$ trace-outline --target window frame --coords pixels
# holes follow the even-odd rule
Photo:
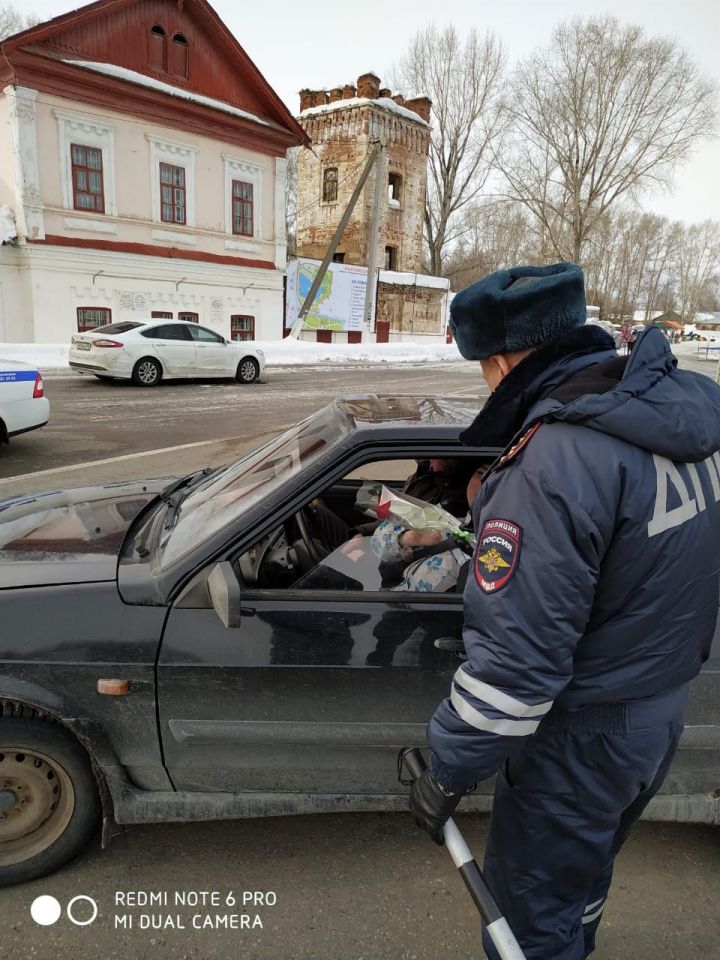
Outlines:
[[[161,224],[164,230],[172,230],[173,227],[179,230],[195,225],[195,160],[198,148],[194,146],[145,133],[146,138],[150,144],[150,177],[152,200],[152,219],[154,223]],[[161,220],[162,214],[160,168],[160,163],[183,168],[185,172],[185,224]],[[163,232],[162,237],[153,235],[154,239],[169,239]]]
[[[167,32],[162,25],[156,23],[150,29],[148,35],[148,65],[151,70],[161,73],[168,73],[168,37]],[[155,50],[159,52],[160,66],[153,61],[153,54]]]
[[[254,315],[240,314],[232,314],[230,317],[230,338],[231,342],[246,342],[255,340],[255,329],[256,319]],[[241,320],[250,322],[249,326],[242,329],[234,329],[234,323]],[[236,337],[235,333],[244,334],[249,333],[249,336],[242,336]]]
[[[168,45],[168,59],[167,72],[174,78],[187,81],[189,77],[189,44],[186,35],[179,32],[174,33]],[[182,62],[182,72],[178,71],[175,67]]]
[[[158,167],[160,198],[160,222],[176,226],[187,226],[187,203],[186,172],[184,166],[161,160]],[[172,172],[172,177],[178,171],[182,173],[182,184],[178,184],[173,181],[169,183],[163,180],[163,168]],[[172,203],[165,202],[164,195],[164,189],[170,189],[172,193]],[[169,219],[164,216],[165,206],[172,206],[174,215]],[[182,220],[178,220],[175,216],[177,210],[182,210]],[[182,193],[182,204],[177,203],[177,193]]]
[[[383,269],[387,271],[397,271],[398,267],[399,249],[396,245],[387,244],[384,249],[384,260],[385,264]]]
[[[106,326],[112,323],[112,309],[109,307],[87,306],[78,306],[76,309],[76,325],[78,333],[88,333],[92,332],[99,327]],[[80,321],[81,311],[85,311],[104,312],[108,319],[102,322],[89,327],[81,328]]]
[[[175,319],[173,312],[161,311],[151,311],[151,319],[160,319],[171,320]]]
[[[103,162],[103,155],[102,148],[80,143],[70,142],[70,162],[73,197],[73,209],[80,212],[105,214],[105,196]],[[75,150],[82,150],[86,152],[86,160],[89,150],[99,156],[99,168],[94,168],[88,165],[76,162],[74,155]],[[79,205],[78,198],[80,194],[92,197],[94,204],[99,197],[101,206],[88,207]],[[100,182],[100,190],[97,194],[90,189],[90,174],[99,174]],[[77,184],[76,171],[85,173],[87,184],[87,189],[81,189]]]
[[[233,236],[254,237],[255,233],[254,219],[254,186],[253,182],[240,180],[233,178],[231,182],[231,208],[232,230]],[[250,228],[249,232],[245,230],[236,229],[236,224],[238,220],[243,223],[248,220],[246,209],[249,205],[249,221]],[[250,198],[235,196],[236,187],[247,187],[250,191]],[[239,217],[236,213],[236,204],[238,204],[242,212]]]
[[[90,215],[86,221],[87,229],[108,233],[116,232],[116,226],[100,218],[117,216],[115,161],[115,132],[113,126],[100,120],[97,116],[72,113],[53,108],[52,112],[58,123],[59,153],[63,209],[74,214],[86,213]],[[100,149],[102,154],[103,187],[104,199],[104,214],[89,209],[77,210],[74,206],[74,194],[72,170],[71,144]],[[76,227],[82,221],[78,220],[73,223]]]
[[[231,560],[243,592],[243,597],[252,600],[271,602],[310,600],[319,603],[349,601],[353,603],[380,602],[386,605],[406,605],[410,603],[437,604],[462,607],[463,593],[427,593],[420,591],[394,591],[390,589],[375,591],[354,591],[281,588],[274,589],[260,588],[244,583],[239,573],[239,557],[274,530],[293,516],[301,506],[322,495],[323,491],[340,482],[350,473],[363,466],[382,461],[440,458],[465,459],[486,459],[488,463],[496,459],[500,451],[493,448],[470,448],[451,441],[420,442],[410,447],[397,447],[395,451],[371,446],[358,451],[335,469],[314,478],[314,482],[304,489],[301,499],[296,496],[287,501],[277,513],[277,518],[258,526],[261,532],[259,538],[248,543],[241,549],[232,553]],[[318,484],[322,478],[322,487]]]
[[[178,311],[177,321],[182,322],[199,324],[199,313],[191,311]]]
[[[235,156],[222,153],[224,165],[225,215],[226,249],[255,250],[252,242],[262,240],[263,194],[263,181],[266,171],[265,167]],[[235,181],[251,184],[253,191],[253,231],[252,235],[234,233],[233,202],[233,185]]]
[[[388,205],[392,208],[397,209],[402,207],[403,177],[401,173],[397,171],[389,171],[388,176]]]
[[[338,203],[339,166],[325,166],[322,171],[321,188],[321,203],[324,204]],[[334,195],[331,199],[327,197],[327,185],[331,183],[334,187]],[[334,172],[334,178],[327,177],[329,174]]]

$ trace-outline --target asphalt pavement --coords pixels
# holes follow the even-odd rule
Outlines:
[[[103,852],[93,846],[80,860],[50,878],[0,892],[0,956],[5,960],[226,960],[480,960],[479,919],[447,854],[416,829],[409,814],[343,814],[203,824],[140,826],[126,830]],[[617,861],[616,874],[593,960],[718,960],[720,956],[720,830],[709,827],[641,823]],[[53,926],[39,927],[28,913],[34,898],[54,895],[64,911]],[[487,830],[487,815],[459,816],[459,823],[472,849],[481,855]],[[74,925],[65,912],[74,897],[89,897],[97,903],[98,919],[86,926]],[[81,922],[92,917],[93,904],[81,899],[71,906],[72,917]]]
[[[425,396],[460,396],[481,403],[487,392],[478,364],[460,361],[413,366],[338,367],[334,366],[270,368],[259,383],[242,386],[234,381],[171,381],[149,389],[136,388],[128,382],[103,383],[95,378],[70,373],[45,375],[46,394],[50,402],[50,423],[44,428],[13,438],[9,446],[0,446],[0,497],[95,482],[183,474],[199,468],[226,463],[340,396],[364,392]]]

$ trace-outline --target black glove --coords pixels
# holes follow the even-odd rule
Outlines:
[[[421,777],[413,783],[410,796],[410,807],[414,814],[416,825],[429,833],[434,842],[441,846],[444,842],[442,829],[445,823],[449,819],[462,798],[462,794],[449,794],[444,791],[429,771],[425,770]]]

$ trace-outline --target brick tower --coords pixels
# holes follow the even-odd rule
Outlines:
[[[378,265],[380,269],[418,273],[421,269],[427,161],[430,139],[430,99],[423,97],[407,100],[380,86],[380,79],[371,72],[358,77],[357,83],[324,91],[301,90],[299,122],[312,141],[312,150],[301,149],[298,166],[297,233],[297,253],[302,257],[322,259],[354,189],[373,140],[384,139],[386,146],[386,169],[380,172],[387,182],[386,201],[382,205],[380,219]],[[365,186],[338,247],[335,259],[348,264],[364,265],[368,263],[376,166]]]

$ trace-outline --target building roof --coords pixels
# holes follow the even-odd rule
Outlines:
[[[90,103],[157,122],[282,156],[288,147],[308,142],[307,135],[207,0],[100,0],[17,33],[0,43],[0,81]],[[186,78],[150,66],[149,37],[154,26],[162,27],[168,38],[180,37],[188,44],[189,66]]]

